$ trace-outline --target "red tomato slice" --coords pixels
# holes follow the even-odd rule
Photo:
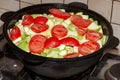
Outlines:
[[[92,53],[93,52],[98,50],[99,48],[100,50],[100,46],[97,42],[93,41],[88,41],[84,43],[79,46],[78,49],[79,54],[82,54],[84,56]]]
[[[49,49],[52,48],[58,47],[60,44],[60,40],[59,42],[58,38],[54,37],[51,37],[45,41],[45,48]]]
[[[41,35],[34,35],[31,39],[29,43],[29,48],[30,50],[33,54],[37,53],[37,54],[42,52],[44,49],[44,44],[47,38],[45,36]]]
[[[39,16],[35,18],[34,21],[35,24],[47,24],[45,23],[49,20],[45,17],[43,16]]]
[[[34,32],[38,33],[46,31],[49,27],[47,24],[34,24],[31,26],[31,30]]]
[[[86,29],[84,28],[78,27],[80,28],[76,27],[76,29],[79,35],[81,36],[85,35],[86,31]]]
[[[48,11],[54,16],[59,18],[66,19],[70,17],[72,15],[70,13],[64,12],[58,9],[54,8],[53,8]]]
[[[73,24],[78,27],[87,28],[91,23],[91,21],[90,20],[86,20],[84,19],[79,15],[73,15],[71,18],[71,20],[72,24]]]
[[[16,26],[14,26],[10,32],[10,39],[13,40],[14,40],[21,36],[21,34],[20,29]]]
[[[61,45],[62,44],[70,46],[79,46],[79,44],[78,40],[74,39],[76,38],[68,37],[67,37],[60,40]]]
[[[79,54],[77,53],[69,53],[65,55],[64,58],[74,58],[79,56]]]
[[[100,33],[93,30],[88,30],[86,34],[86,39],[93,41],[96,41],[102,38],[103,35]]]
[[[68,31],[63,25],[55,25],[52,29],[52,36],[59,38],[65,37],[67,35]]]
[[[33,23],[34,21],[34,19],[31,15],[27,14],[28,15],[24,15],[22,23],[23,26],[27,26]]]

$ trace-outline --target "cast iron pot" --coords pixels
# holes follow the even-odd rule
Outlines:
[[[111,26],[109,22],[103,17],[95,12],[81,7],[75,6],[68,4],[64,4],[54,3],[52,4],[40,4],[27,7],[19,10],[15,12],[14,13],[11,17],[6,20],[3,26],[3,35],[7,41],[14,55],[16,55],[18,59],[22,61],[26,68],[30,70],[38,75],[41,75],[47,77],[56,79],[60,79],[73,76],[74,75],[79,74],[85,71],[92,66],[93,66],[98,62],[102,55],[104,50],[108,48],[115,47],[117,44],[118,46],[119,40],[115,37],[113,35],[113,31]],[[12,25],[18,20],[21,19],[22,15],[27,14],[40,14],[45,13],[49,14],[48,9],[52,9],[50,8],[61,8],[65,9],[68,12],[75,12],[75,13],[80,11],[84,12],[84,14],[88,15],[95,20],[99,21],[99,24],[101,24],[103,29],[104,34],[107,35],[108,35],[108,39],[104,46],[102,48],[95,52],[86,56],[74,58],[64,59],[60,59],[52,58],[42,57],[34,55],[31,54],[24,51],[20,49],[16,46],[13,44],[8,35],[7,31],[10,27]]]

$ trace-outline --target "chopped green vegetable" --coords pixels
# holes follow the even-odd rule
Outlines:
[[[27,52],[29,52],[28,43],[27,42],[23,40],[24,41],[21,41],[18,45],[19,48]]]
[[[72,16],[66,19],[59,18],[54,16],[55,15],[47,14],[31,14],[33,18],[35,18],[39,16],[44,16],[48,19],[46,23],[49,27],[48,29],[43,32],[37,33],[36,34],[33,30],[32,32],[31,25],[35,24],[34,23],[33,21],[32,24],[28,25],[29,26],[24,26],[22,25],[23,19],[23,17],[26,15],[23,15],[21,20],[15,21],[15,23],[10,25],[10,29],[11,28],[8,32],[9,34],[13,26],[18,26],[21,32],[21,36],[17,39],[12,41],[14,42],[13,43],[21,49],[27,52],[31,51],[29,49],[29,43],[31,39],[32,36],[37,35],[42,35],[46,37],[47,39],[51,37],[53,37],[52,32],[52,30],[54,26],[59,24],[64,26],[67,30],[67,35],[64,37],[63,38],[68,37],[71,37],[76,39],[80,45],[85,42],[89,40],[86,38],[86,34],[88,30],[92,30],[102,33],[103,35],[103,37],[97,41],[101,48],[104,44],[105,44],[108,38],[108,36],[103,34],[103,33],[102,25],[99,24],[97,20],[95,20],[88,15],[84,14],[84,12],[79,12],[75,13],[73,12],[69,12],[71,16],[72,15],[80,15],[81,20],[88,21],[90,22],[90,25],[86,27],[81,27],[81,23],[79,27],[79,20],[78,22],[76,19],[76,23],[78,26],[74,25],[71,20]],[[44,51],[40,53],[35,53],[35,55],[40,56],[54,58],[63,58],[66,54],[73,53],[79,53],[78,49],[79,45],[75,46],[70,46],[63,44],[61,44],[57,47],[48,49],[44,48]],[[83,35],[80,36],[80,35],[79,31],[83,32]],[[42,29],[39,26],[34,28],[38,29]],[[59,9],[64,12],[65,12],[65,9]],[[62,38],[60,38],[58,39],[61,40]],[[85,29],[85,33],[84,35],[84,31]],[[78,56],[82,56],[81,54]],[[36,44],[35,45],[36,47]]]

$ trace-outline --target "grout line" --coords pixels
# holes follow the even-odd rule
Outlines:
[[[19,0],[19,9],[21,9],[21,0]]]
[[[42,0],[40,0],[40,4],[42,4]]]
[[[24,1],[19,1],[21,2],[30,4],[34,4],[35,3],[31,3]]]
[[[56,2],[59,3],[65,4],[65,0],[62,0],[62,2]],[[43,1],[44,0],[41,0],[41,4],[44,4]],[[49,3],[49,2],[50,1],[46,2]],[[54,3],[54,2],[53,1],[53,3]]]
[[[41,0],[41,4],[43,4],[42,1],[43,0]]]
[[[120,2],[120,0],[113,0],[119,2]]]
[[[2,8],[0,8],[1,9],[5,10],[6,11],[10,11],[10,9]]]
[[[110,24],[112,20],[113,10],[114,1],[112,0],[111,11],[110,20]]]
[[[88,5],[88,0],[87,1],[87,7]]]
[[[120,25],[119,23],[111,22],[111,24]]]
[[[19,0],[20,2],[21,3],[21,2],[31,4],[35,4],[37,3],[32,3],[24,1]],[[41,0],[40,1],[41,3]],[[20,5],[21,5],[22,4],[20,4]]]
[[[63,0],[63,4],[65,4],[65,0]]]

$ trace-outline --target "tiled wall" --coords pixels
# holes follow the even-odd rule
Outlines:
[[[118,37],[120,40],[120,0],[0,0],[0,15],[5,12],[8,11],[12,11],[10,10],[14,11],[18,10],[24,7],[36,4],[51,3],[67,3],[65,4],[72,2],[80,2],[84,3],[88,5],[89,9],[93,10],[102,15],[110,22],[112,26],[114,31],[114,35]],[[0,22],[1,24],[1,20]],[[120,46],[119,47],[120,49]]]

